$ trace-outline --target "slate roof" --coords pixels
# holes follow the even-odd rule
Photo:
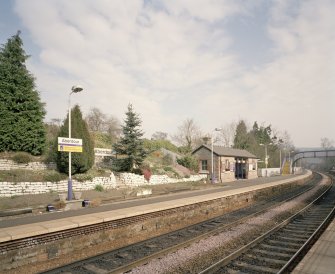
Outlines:
[[[239,149],[230,148],[221,146],[213,146],[213,153],[219,156],[237,157],[246,158],[253,158],[257,159],[259,157],[257,157],[251,153],[245,150]],[[203,147],[211,151],[211,146],[207,145],[202,145],[196,149],[191,153],[193,154],[197,152],[197,151]]]

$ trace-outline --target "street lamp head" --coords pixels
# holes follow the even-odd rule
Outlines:
[[[264,146],[264,144],[262,143],[258,144],[261,146]]]
[[[83,89],[81,86],[77,85],[73,86],[72,87],[72,92],[75,93],[81,92]]]

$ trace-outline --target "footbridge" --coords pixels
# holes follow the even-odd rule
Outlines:
[[[328,148],[327,150],[323,150],[307,151],[302,151],[295,154],[292,159],[292,166],[295,166],[296,162],[300,159],[307,158],[320,158],[335,157],[335,149],[329,150]]]

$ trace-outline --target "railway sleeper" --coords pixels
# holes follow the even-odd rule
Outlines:
[[[258,273],[272,273],[274,274],[278,272],[278,269],[276,269],[268,267],[264,267],[255,265],[247,264],[248,263],[237,261],[239,262],[234,262],[233,265],[234,266],[237,268],[242,270],[243,272],[248,273],[253,272],[251,271]]]
[[[302,230],[315,231],[316,228],[318,228],[312,225],[300,224],[292,224],[294,223],[290,224],[286,227],[296,230]]]
[[[291,257],[292,256],[286,253],[277,252],[265,250],[260,249],[256,248],[252,250],[254,251],[252,252],[256,252],[255,253],[260,255],[261,256],[267,255],[268,256],[278,257],[286,259],[290,259]]]
[[[288,246],[292,248],[300,248],[302,244],[301,243],[285,242],[278,240],[267,240],[266,242],[269,244],[277,246],[282,246],[286,247]]]
[[[301,230],[291,229],[284,227],[286,228],[283,228],[277,232],[278,234],[291,235],[304,236],[306,234],[311,234],[315,231],[311,230]]]
[[[298,237],[300,236],[296,237],[292,235],[284,236],[286,235],[278,235],[277,234],[276,239],[281,240],[293,242],[298,243],[304,243],[308,237],[304,236]]]
[[[294,254],[296,251],[296,249],[294,248],[285,247],[269,245],[267,244],[260,244],[260,246],[259,247],[263,249],[272,251],[273,253],[273,251],[281,253],[285,253],[285,254],[289,253]]]
[[[306,240],[310,237],[309,236],[311,233],[306,234],[290,232],[289,233],[287,232],[283,232],[281,231],[277,237],[280,238],[285,237],[283,238],[288,237],[287,235],[291,236],[289,237],[294,237],[296,239],[300,239],[305,241]]]
[[[282,229],[281,232],[293,233],[291,232],[293,232],[301,234],[306,233],[304,234],[308,233],[311,234],[316,230],[310,229],[306,229],[302,227],[299,229],[286,227]]]
[[[97,274],[107,274],[108,272],[107,270],[103,269],[100,268],[94,265],[90,264],[86,265],[83,267],[84,269]]]
[[[287,261],[288,260],[280,259],[276,259],[263,256],[262,257],[255,255],[257,254],[251,253],[253,254],[246,254],[245,257],[253,260],[252,264],[253,263],[260,265],[267,265],[269,264],[278,266],[279,268],[284,265]]]
[[[314,217],[310,217],[303,222],[301,223],[306,223],[307,221],[309,225],[310,224],[314,225],[319,224],[325,219],[328,214],[319,214],[319,215]]]

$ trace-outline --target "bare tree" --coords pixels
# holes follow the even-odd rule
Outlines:
[[[104,130],[104,125],[107,118],[106,114],[102,113],[98,108],[94,107],[93,109],[92,107],[89,113],[86,117],[86,121],[88,125],[89,130],[95,132],[103,132]]]
[[[236,126],[237,126],[236,122],[232,122],[228,124],[225,124],[227,125],[221,127],[222,129],[219,136],[221,143],[226,147],[231,147],[233,146],[234,138],[236,130]]]
[[[291,154],[292,150],[293,152],[295,148],[292,141],[290,136],[288,132],[286,131],[284,131],[280,139],[282,140],[282,142],[281,146],[283,149],[286,157]]]
[[[325,150],[330,149],[334,147],[334,141],[329,139],[325,137],[323,138],[321,138],[321,147],[325,149]]]
[[[116,142],[116,140],[118,140],[122,131],[120,123],[120,121],[116,118],[112,116],[111,116],[105,121],[104,125],[104,129],[110,137],[112,143]]]
[[[164,132],[156,131],[158,132],[156,132],[153,134],[152,135],[151,140],[167,140],[168,134]]]
[[[193,119],[189,118],[182,122],[182,124],[178,127],[178,131],[172,138],[180,145],[186,147],[188,151],[190,151],[196,147],[198,145],[202,143],[202,133],[199,127]]]

